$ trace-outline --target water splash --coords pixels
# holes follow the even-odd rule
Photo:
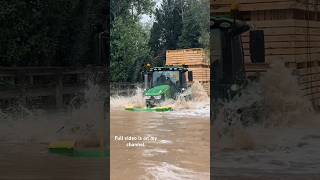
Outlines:
[[[300,122],[305,119],[312,120],[317,116],[315,111],[310,100],[303,96],[297,81],[298,77],[292,74],[291,70],[285,67],[283,63],[279,62],[274,62],[271,67],[270,71],[262,77],[260,84],[261,84],[263,96],[264,103],[263,103],[266,108],[267,121],[266,123],[272,126],[287,126],[294,125]]]
[[[92,81],[88,81],[88,87],[84,93],[84,100],[83,98],[84,103],[80,107],[76,108],[73,105],[69,112],[70,118],[65,122],[63,126],[65,131],[60,133],[60,136],[66,136],[70,138],[76,139],[80,141],[90,141],[98,144],[98,139],[100,128],[103,127],[105,113],[104,100],[105,94],[102,90],[99,85],[92,83]]]
[[[185,90],[187,91],[179,95],[177,101],[174,102],[174,107],[177,109],[195,109],[203,107],[209,105],[210,101],[208,94],[203,87],[201,83],[197,82],[194,82],[189,89]],[[183,97],[187,95],[185,94],[190,94],[191,96],[191,100],[187,100]]]
[[[207,93],[203,87],[200,82],[194,82],[186,91],[178,96],[177,100],[167,100],[161,103],[161,106],[169,106],[173,107],[174,111],[169,113],[172,115],[179,116],[201,116],[201,117],[205,116],[209,117],[210,113],[210,101],[209,97]],[[142,88],[137,87],[134,96],[112,96],[110,99],[111,105],[111,109],[123,109],[125,106],[130,105],[137,107],[145,107],[145,101]],[[190,93],[191,97],[189,101],[184,97]]]
[[[98,126],[100,125],[100,119],[103,118],[104,109],[103,104],[103,97],[104,95],[98,85],[88,82],[88,87],[84,93],[84,98],[78,97],[74,98],[70,103],[69,111],[64,110],[52,112],[40,109],[33,109],[31,110],[25,107],[20,104],[9,108],[11,112],[0,112],[0,139],[4,141],[11,142],[49,142],[58,139],[97,139]],[[78,102],[74,99],[83,99],[83,104],[79,106],[74,105]]]
[[[134,95],[132,96],[121,96],[117,95],[110,97],[110,105],[111,109],[115,109],[124,108],[124,107],[129,105],[133,105],[137,107],[144,107],[145,105],[145,101],[143,93],[143,89],[139,87],[136,87],[136,90]]]
[[[287,68],[280,62],[274,62],[265,74],[260,77],[259,81],[253,81],[248,84],[246,88],[241,92],[241,96],[235,97],[232,101],[223,103],[218,112],[214,122],[214,137],[215,147],[239,149],[253,149],[257,146],[263,147],[267,147],[267,141],[271,144],[278,144],[277,140],[272,137],[272,133],[278,133],[279,129],[290,129],[292,130],[305,128],[307,129],[320,127],[320,117],[314,109],[310,100],[302,96],[302,93],[297,82],[297,77]],[[263,139],[259,139],[259,132],[270,131],[270,137],[265,135]],[[292,136],[289,134],[282,134],[280,140]],[[298,131],[293,134],[300,133]]]
[[[283,63],[278,62],[274,62],[271,66],[267,73],[263,74],[258,82],[253,81],[248,84],[246,88],[242,91],[240,96],[235,97],[232,101],[223,103],[216,120],[216,124],[224,124],[238,126],[259,123],[266,127],[285,126],[290,126],[298,123],[307,117],[311,121],[315,116],[315,112],[310,101],[302,96],[301,92],[297,83],[297,77],[293,75],[290,70],[285,67]]]

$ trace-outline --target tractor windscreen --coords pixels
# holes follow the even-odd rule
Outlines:
[[[155,71],[154,70],[152,79],[153,79],[152,85],[154,86],[163,85],[177,85],[179,82],[179,71]]]

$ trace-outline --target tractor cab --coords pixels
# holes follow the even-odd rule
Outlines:
[[[251,64],[261,68],[265,69],[266,65],[265,60],[264,35],[263,30],[250,30],[250,25],[243,21],[237,20],[235,18],[231,18],[220,16],[213,16],[210,20],[210,31],[211,63],[211,77],[212,81],[211,85],[213,100],[217,101],[218,99],[227,101],[233,98],[236,94],[240,94],[240,90],[245,86],[247,81],[246,72],[249,68],[245,67],[244,52],[241,37],[242,34],[249,31],[249,48]]]
[[[144,74],[145,88],[144,97],[145,95],[146,103],[147,107],[152,107],[161,102],[167,99],[176,99],[177,96],[188,88],[188,83],[187,79],[192,82],[192,71],[188,71],[188,69],[183,67],[171,66],[166,66],[164,67],[157,67],[151,68]]]
[[[245,75],[244,58],[242,44],[241,40],[240,35],[250,29],[249,25],[242,21],[236,20],[231,18],[223,17],[211,17],[210,21],[211,37],[211,60],[212,74],[211,72],[213,83],[212,82],[213,95],[214,99],[230,99],[233,95],[245,81]]]

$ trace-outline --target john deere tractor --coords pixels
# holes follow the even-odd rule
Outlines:
[[[166,66],[162,67],[157,67],[149,68],[144,74],[145,91],[144,94],[146,101],[146,105],[149,109],[158,105],[162,102],[169,99],[175,99],[182,93],[186,91],[190,84],[193,80],[192,75],[192,71],[188,71],[188,69],[184,67],[172,66]]]

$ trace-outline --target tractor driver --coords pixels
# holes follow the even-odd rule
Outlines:
[[[172,97],[174,97],[177,91],[178,91],[177,86],[177,84],[172,81],[169,77],[166,77],[165,84],[170,86],[170,92]]]
[[[163,74],[161,74],[157,79],[157,84],[161,85],[162,84],[166,84],[166,76]]]

